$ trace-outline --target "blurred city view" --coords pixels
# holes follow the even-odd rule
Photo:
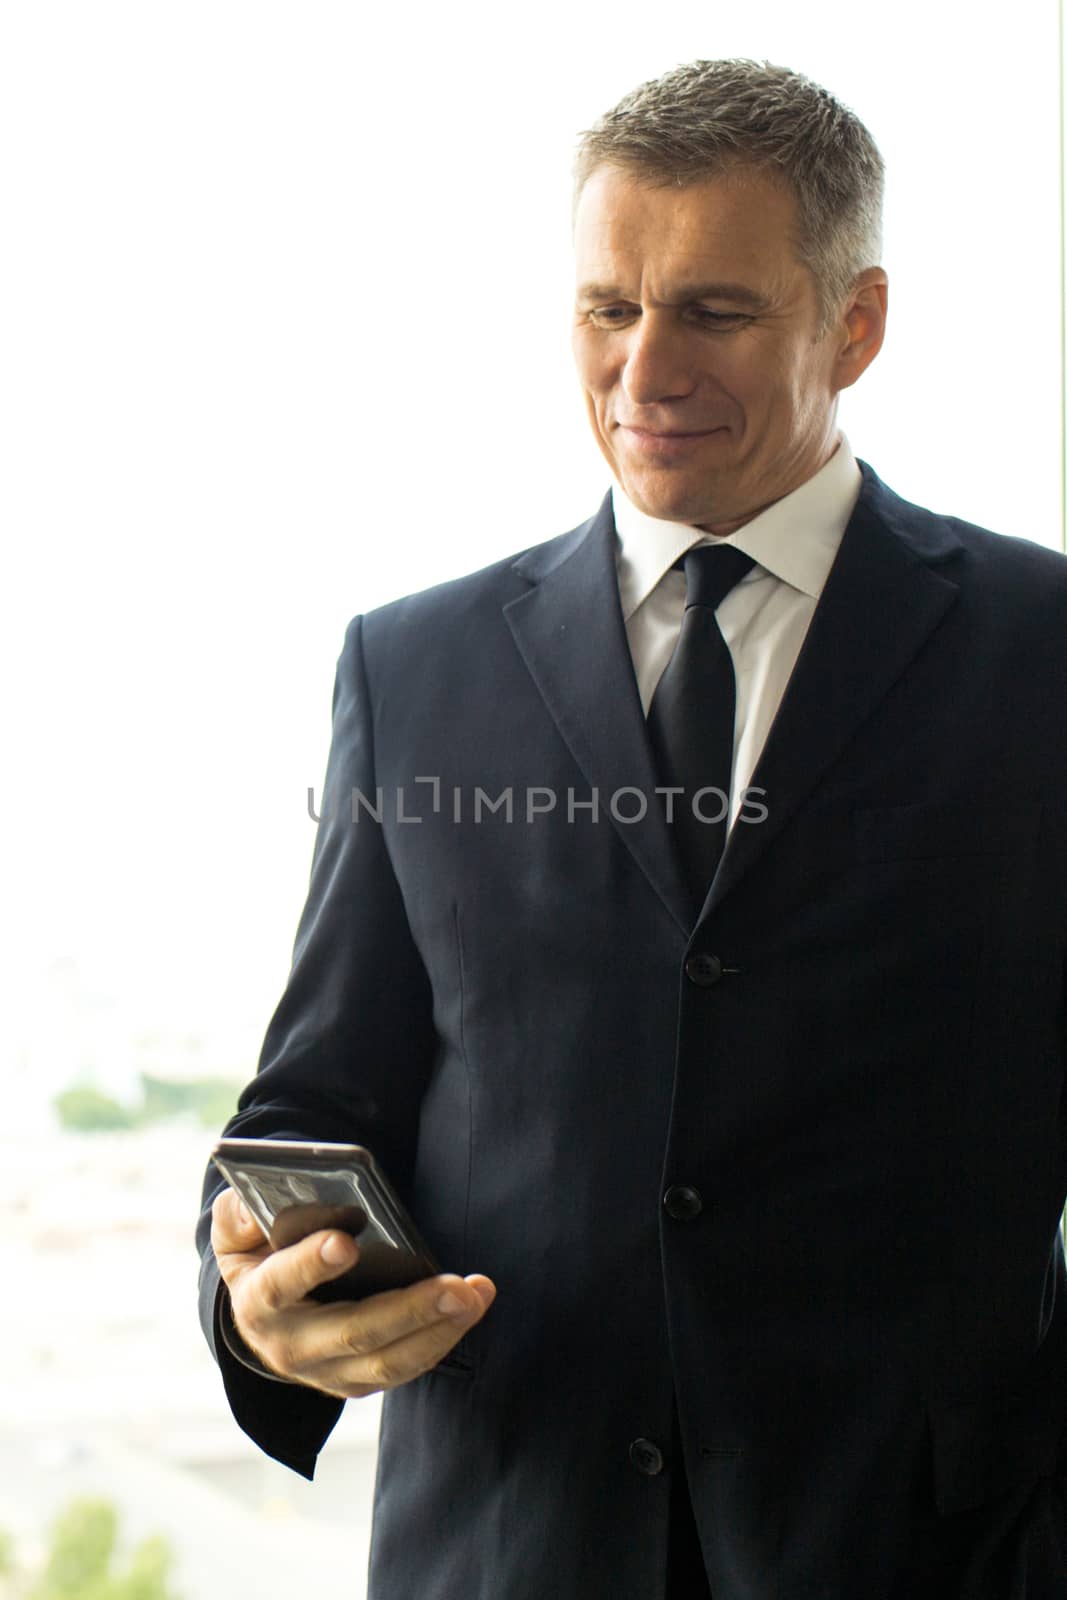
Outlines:
[[[178,1069],[143,1072],[123,1090],[97,1086],[87,1071],[40,1102],[33,1131],[0,1131],[0,1268],[8,1311],[0,1338],[0,1600],[208,1600],[224,1591],[274,1600],[329,1582],[354,1599],[364,1594],[380,1399],[349,1403],[321,1457],[314,1485],[266,1457],[236,1426],[199,1326],[194,1233],[202,1175],[213,1140],[234,1107],[241,1081],[199,1075],[204,1052],[190,1041],[184,1053],[171,1041]],[[71,1544],[81,1550],[86,1583],[47,1575]],[[108,1588],[90,1555],[102,1560],[111,1515],[114,1554]],[[142,1039],[138,1059],[153,1059],[151,1043]]]

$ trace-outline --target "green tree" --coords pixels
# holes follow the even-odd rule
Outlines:
[[[183,1080],[168,1080],[141,1071],[142,1103],[138,1119],[146,1123],[181,1114],[195,1114],[202,1125],[214,1128],[222,1126],[237,1110],[237,1101],[242,1085],[240,1081],[211,1077]]]
[[[62,1126],[76,1131],[95,1131],[131,1128],[136,1120],[118,1101],[89,1085],[77,1085],[60,1093],[53,1102]]]
[[[168,1582],[174,1555],[167,1540],[157,1535],[143,1540],[133,1552],[126,1573],[112,1571],[118,1530],[118,1514],[112,1502],[98,1498],[82,1498],[71,1503],[60,1513],[52,1527],[50,1548],[43,1574],[29,1593],[28,1600],[178,1600]]]
[[[234,1114],[242,1085],[240,1081],[215,1078],[173,1081],[141,1073],[141,1102],[136,1105],[125,1105],[90,1084],[76,1084],[55,1097],[53,1103],[62,1126],[73,1131],[87,1132],[134,1129],[181,1116],[193,1116],[206,1128],[219,1128]]]

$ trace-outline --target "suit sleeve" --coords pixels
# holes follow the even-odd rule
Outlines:
[[[432,1066],[435,1044],[430,983],[413,941],[381,825],[360,806],[353,821],[353,791],[370,797],[375,791],[373,723],[362,648],[362,617],[356,617],[348,627],[335,678],[331,743],[306,901],[299,921],[288,981],[265,1035],[256,1075],[241,1092],[237,1111],[223,1130],[225,1136],[311,1139],[361,1143],[371,1149],[404,1198],[410,1187],[421,1097]],[[237,1423],[267,1454],[312,1479],[315,1461],[344,1404],[301,1384],[289,1384],[258,1372],[243,1353],[229,1318],[228,1296],[210,1245],[211,1204],[226,1182],[209,1163],[196,1235],[200,1259],[199,1309],[202,1329],[221,1372],[227,1398]]]

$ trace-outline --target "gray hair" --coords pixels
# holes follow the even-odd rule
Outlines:
[[[599,166],[613,166],[655,186],[683,186],[705,179],[759,173],[791,188],[797,203],[798,228],[792,241],[798,258],[814,278],[820,317],[817,340],[834,324],[859,273],[881,263],[884,162],[872,135],[858,117],[826,90],[796,71],[769,63],[739,58],[693,61],[637,87],[581,135],[574,164],[574,211],[586,181]]]

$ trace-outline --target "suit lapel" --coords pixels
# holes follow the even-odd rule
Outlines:
[[[800,654],[749,785],[765,791],[756,798],[768,809],[765,821],[735,824],[701,914],[712,912],[751,869],[904,670],[958,596],[958,586],[932,568],[960,547],[958,540],[938,517],[907,504],[886,487],[865,462],[859,461],[864,483],[815,611]]]
[[[943,520],[898,498],[862,460],[863,485],[750,785],[765,791],[758,797],[769,813],[763,822],[735,824],[700,918],[715,909],[758,860],[932,632],[958,594],[958,586],[932,569],[960,546]],[[694,909],[655,788],[658,783],[618,596],[614,523],[609,492],[595,516],[568,535],[525,554],[514,567],[533,587],[503,608],[519,650],[560,733],[600,804],[600,825],[612,825],[687,938],[693,929]],[[618,795],[618,813],[628,816],[639,810],[638,798],[619,791],[635,789],[648,805],[643,816],[630,823],[612,815],[609,801]]]
[[[619,599],[611,495],[607,494],[596,516],[562,541],[534,550],[515,565],[535,587],[504,606],[505,617],[532,677],[569,750],[599,801],[598,827],[613,827],[687,938],[695,915],[655,788],[658,784]],[[617,817],[609,804],[617,795]],[[576,802],[590,798],[576,790]],[[618,820],[635,814],[637,821]],[[639,797],[646,808],[641,817]]]

